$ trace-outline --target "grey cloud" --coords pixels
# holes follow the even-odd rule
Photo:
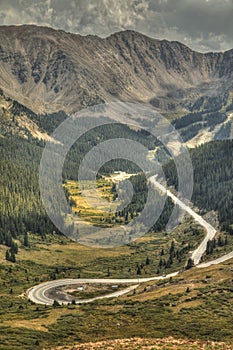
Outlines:
[[[166,12],[164,15],[168,23],[172,25],[176,25],[179,29],[187,31],[194,37],[197,33],[209,34],[207,33],[213,33],[217,35],[224,33],[225,35],[232,36],[232,32],[233,28],[232,24],[233,6],[231,1],[216,0],[202,1],[198,0],[194,2],[192,1],[186,1],[186,6],[183,6],[182,1],[178,1],[179,5],[175,12]]]
[[[169,40],[177,40],[186,44],[194,49],[202,51],[223,50],[229,49],[233,47],[232,33],[233,31],[232,23],[233,5],[232,0],[92,0],[88,1],[84,0],[74,0],[70,1],[56,0],[41,0],[37,1],[29,0],[0,0],[0,24],[15,24],[32,23],[40,25],[46,25],[72,32],[83,34],[94,34],[102,36],[106,36],[116,31],[127,29],[134,29],[156,38],[165,38]]]

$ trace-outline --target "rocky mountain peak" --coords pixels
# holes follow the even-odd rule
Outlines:
[[[37,112],[51,112],[62,110],[70,113],[84,107],[105,101],[120,100],[149,102],[157,101],[154,105],[161,109],[180,109],[191,96],[197,98],[204,94],[220,94],[232,89],[232,50],[224,53],[210,53],[204,54],[195,52],[186,46],[176,41],[156,40],[131,30],[115,33],[106,38],[100,38],[96,36],[83,36],[45,27],[23,25],[21,26],[0,26],[0,86],[7,95]]]

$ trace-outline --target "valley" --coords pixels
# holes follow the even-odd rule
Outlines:
[[[176,272],[166,275],[165,273],[161,276],[145,278],[129,279],[91,279],[69,280],[62,280],[51,283],[51,282],[44,283],[28,290],[27,293],[30,300],[36,303],[49,305],[53,304],[53,299],[49,298],[46,294],[58,287],[61,287],[67,284],[75,289],[75,284],[79,283],[82,285],[94,284],[92,285],[101,284],[107,285],[116,284],[125,284],[140,283],[163,279],[171,278],[179,274],[180,270]],[[189,266],[189,262],[184,266],[189,268],[195,266],[201,268],[206,267],[223,262],[232,258],[233,256],[233,251],[212,262],[199,264],[199,263],[207,249],[207,243],[213,240],[216,234],[216,230],[200,216],[168,190],[156,181],[156,177],[152,177],[148,179],[153,185],[168,196],[172,198],[173,202],[185,211],[206,230],[206,235],[204,239],[196,249],[188,253],[193,265]],[[129,293],[132,290],[136,290],[138,285],[130,287],[117,292],[85,299],[74,299],[74,304],[79,303],[77,304],[91,302],[99,299],[111,297],[117,297],[121,295]],[[69,292],[66,296],[65,300],[63,295],[60,296],[55,294],[54,298],[58,303],[66,304],[70,302]],[[80,206],[79,202],[75,203]],[[65,301],[67,297],[69,301]]]
[[[233,120],[232,49],[225,52],[198,53],[177,41],[157,40],[132,30],[119,31],[104,38],[93,35],[84,36],[34,25],[0,26],[0,273],[0,350],[131,349],[232,349],[233,247],[233,149],[232,130]],[[98,105],[101,111],[112,102],[126,103],[133,102],[152,111],[142,116],[131,114],[116,116],[117,123],[92,128],[71,146],[63,165],[61,183],[76,224],[85,225],[87,237],[91,225],[103,229],[112,229],[114,239],[118,239],[115,248],[110,245],[112,237],[105,239],[101,233],[90,240],[77,241],[62,234],[47,215],[39,187],[39,175],[40,163],[46,144],[64,146],[53,133],[57,127],[81,110]],[[89,202],[83,198],[79,181],[78,170],[86,154],[109,139],[130,139],[144,146],[148,152],[145,156],[147,162],[159,161],[167,185],[151,173],[144,174],[139,166],[128,159],[118,158],[108,161],[99,169],[95,183],[89,183]],[[155,122],[153,118],[155,112],[166,118],[171,128],[166,137],[172,137],[172,126],[180,136],[189,154],[193,170],[193,192],[190,201],[179,196],[179,173],[175,164],[181,155],[178,148],[174,158],[159,138],[143,129]],[[151,188],[159,198],[165,196],[164,208],[156,221],[141,238],[124,240],[117,232],[140,216]],[[130,181],[134,192],[130,202],[122,209],[118,202],[118,188],[124,194],[124,182]],[[167,223],[176,204],[185,216],[171,231],[167,231]],[[121,123],[127,117],[135,126]],[[183,172],[190,170],[186,164]],[[63,223],[70,225],[63,216]],[[108,204],[113,209],[106,211]],[[97,193],[102,202],[98,202]]]

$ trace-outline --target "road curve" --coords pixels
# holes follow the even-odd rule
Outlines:
[[[212,240],[215,236],[216,232],[215,228],[207,222],[199,215],[177,197],[169,190],[168,190],[156,180],[156,176],[152,176],[149,180],[157,188],[172,199],[174,203],[191,215],[206,231],[206,235],[204,239],[201,243],[197,248],[197,249],[193,251],[191,257],[194,261],[194,265],[199,268],[203,268],[208,267],[212,265],[221,263],[230,259],[233,258],[233,251],[223,256],[211,261],[203,263],[199,263],[202,257],[206,250],[208,240]]]
[[[191,257],[194,261],[194,265],[196,265],[200,262],[201,258],[205,252],[208,240],[212,240],[214,237],[216,233],[216,229],[207,222],[199,215],[187,205],[183,202],[170,191],[168,190],[156,180],[156,176],[151,176],[150,181],[154,186],[160,190],[165,194],[172,199],[172,201],[189,214],[206,230],[206,235],[204,239],[198,247],[192,253]]]
[[[174,277],[180,272],[178,271],[164,276],[159,276],[146,278],[126,279],[62,279],[53,281],[45,282],[31,288],[27,292],[28,298],[35,303],[40,304],[52,305],[54,301],[47,296],[46,293],[50,289],[56,287],[67,285],[88,283],[91,284],[134,284],[120,291],[97,297],[88,299],[83,299],[76,302],[79,304],[86,303],[105,298],[118,297],[127,293],[136,288],[140,283]],[[216,233],[215,228],[208,223],[199,215],[171,192],[158,182],[156,181],[156,177],[150,177],[150,182],[161,191],[172,199],[174,203],[191,215],[206,231],[206,236],[199,246],[193,251],[191,257],[193,259],[195,267],[201,268],[208,267],[214,264],[218,264],[227,260],[233,258],[233,252],[232,252],[212,261],[199,264],[201,258],[206,250],[208,240],[213,239]],[[66,304],[69,302],[64,302],[62,303]]]
[[[27,293],[28,299],[38,304],[42,304],[51,305],[53,304],[54,300],[45,295],[47,291],[52,288],[59,287],[67,285],[82,284],[88,283],[89,284],[134,284],[122,290],[114,292],[109,294],[88,299],[82,299],[76,302],[78,304],[92,302],[92,301],[105,298],[118,297],[127,293],[136,288],[140,283],[147,282],[155,280],[159,280],[167,278],[174,277],[179,273],[177,272],[163,276],[159,276],[147,278],[122,279],[63,279],[45,282],[28,289]],[[69,302],[64,302],[62,303],[66,304]]]

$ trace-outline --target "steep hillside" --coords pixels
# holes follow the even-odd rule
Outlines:
[[[0,86],[9,96],[37,112],[51,112],[63,110],[69,113],[83,107],[104,101],[123,100],[150,102],[154,106],[163,110],[184,112],[208,104],[214,96],[222,96],[222,105],[228,105],[232,102],[231,97],[233,71],[232,66],[233,50],[223,53],[211,53],[203,54],[195,52],[178,42],[161,41],[149,38],[136,32],[128,31],[116,33],[105,39],[94,36],[82,36],[55,30],[48,27],[25,26],[0,26]],[[204,96],[205,103],[199,99]]]
[[[38,116],[32,112],[32,111],[15,101],[10,98],[5,96],[0,89],[0,135],[3,136],[17,135],[27,139],[31,137],[41,140],[48,141],[55,141],[48,134],[46,130],[43,129],[38,121]],[[56,121],[55,118],[52,118],[55,125]]]
[[[213,210],[217,211],[221,229],[233,234],[233,208],[232,204],[233,200],[233,195],[232,191],[233,185],[232,171],[233,165],[232,153],[233,149],[233,144],[232,140],[224,140],[220,141],[214,141],[198,147],[190,152],[194,173],[194,184],[192,202],[199,208],[205,211],[209,211]],[[178,183],[176,170],[174,162],[172,161],[168,164],[164,168],[168,181],[168,185],[175,185],[176,189]]]

